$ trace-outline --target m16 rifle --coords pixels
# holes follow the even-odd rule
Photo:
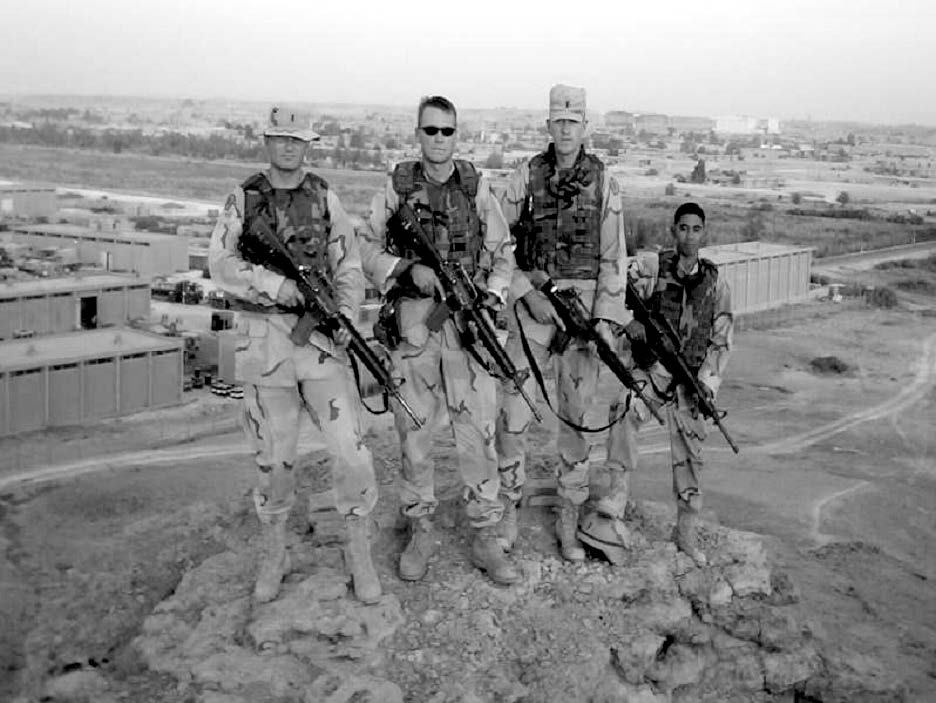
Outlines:
[[[279,273],[295,283],[304,300],[303,308],[296,310],[300,318],[290,334],[291,342],[300,346],[307,343],[312,332],[317,328],[330,336],[340,329],[346,331],[350,337],[348,348],[353,362],[355,358],[361,362],[381,387],[385,395],[393,398],[409,416],[416,427],[421,428],[426,421],[417,416],[398,390],[402,380],[393,378],[378,355],[371,349],[349,318],[342,313],[334,299],[331,284],[320,271],[300,265],[263,216],[255,218],[249,231],[245,231],[240,238],[238,248],[245,260],[266,267]]]
[[[614,374],[623,385],[634,393],[645,405],[660,424],[665,424],[654,404],[650,402],[643,392],[643,384],[635,378],[619,356],[598,333],[588,316],[577,291],[573,288],[559,290],[554,282],[548,277],[539,287],[540,291],[545,294],[562,321],[567,335],[593,343],[600,359]]]
[[[733,451],[739,454],[739,449],[722,422],[727,412],[718,409],[714,402],[711,392],[700,383],[681,352],[681,339],[668,320],[650,310],[640,296],[632,282],[627,282],[627,299],[635,319],[644,326],[647,339],[646,344],[648,349],[671,375],[675,383],[683,385],[695,403],[700,413],[715,424]]]
[[[389,224],[396,237],[403,237],[407,246],[419,256],[420,260],[432,269],[440,283],[444,296],[439,309],[433,313],[433,317],[442,314],[462,319],[456,322],[465,348],[493,375],[499,375],[510,381],[530,408],[538,421],[542,422],[542,416],[529,396],[522,387],[527,375],[519,371],[497,339],[495,328],[483,304],[483,297],[460,263],[443,260],[410,204],[403,203]],[[493,363],[488,363],[479,355],[478,344]]]

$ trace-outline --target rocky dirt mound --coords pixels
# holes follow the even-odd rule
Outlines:
[[[823,666],[809,627],[794,620],[783,608],[793,597],[783,578],[772,576],[761,540],[755,535],[709,526],[704,533],[712,564],[700,570],[667,540],[673,517],[665,508],[647,503],[630,517],[647,541],[623,567],[594,561],[577,565],[535,553],[536,541],[548,539],[548,519],[528,530],[517,557],[524,581],[511,589],[496,587],[467,563],[457,530],[440,530],[442,559],[435,560],[427,581],[411,585],[383,576],[387,593],[379,604],[364,607],[351,599],[338,547],[299,539],[289,548],[298,571],[289,577],[280,600],[261,606],[251,604],[250,593],[254,557],[250,548],[229,550],[210,558],[185,575],[175,592],[146,619],[134,645],[150,669],[171,674],[180,682],[179,699],[218,703],[274,701],[342,702],[445,701],[771,701],[805,690]],[[380,538],[396,540],[391,527]]]

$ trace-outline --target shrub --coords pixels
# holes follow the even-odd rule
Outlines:
[[[883,286],[874,289],[871,293],[868,299],[868,303],[876,307],[886,308],[890,309],[896,306],[898,301],[896,293],[890,288]]]
[[[666,185],[664,193],[667,196],[671,196],[675,195],[676,189],[675,191],[675,186],[672,182]]]

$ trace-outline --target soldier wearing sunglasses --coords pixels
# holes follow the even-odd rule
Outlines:
[[[584,149],[587,121],[584,89],[557,84],[550,90],[547,129],[552,139],[547,149],[519,166],[510,178],[500,202],[515,237],[517,267],[510,293],[510,330],[506,349],[515,359],[525,359],[520,328],[529,342],[532,357],[539,367],[552,360],[556,381],[557,411],[560,416],[582,427],[596,396],[600,361],[593,344],[559,334],[564,323],[538,286],[549,276],[560,289],[575,289],[597,332],[613,349],[621,346],[615,332],[633,319],[624,305],[626,258],[621,199],[618,185],[599,159]],[[502,546],[509,550],[517,536],[517,505],[525,478],[525,436],[532,419],[531,411],[512,384],[503,384],[496,439],[505,514],[499,530]],[[577,534],[581,507],[589,496],[589,435],[560,422],[557,439],[559,508],[556,529],[562,556],[571,561],[582,561],[586,556]],[[535,393],[535,377],[527,374],[527,393]],[[517,362],[522,371],[531,364]]]
[[[385,298],[380,322],[385,326],[381,334],[390,347],[393,372],[405,380],[399,390],[415,412],[428,421],[419,429],[393,404],[402,447],[401,510],[409,525],[410,540],[399,560],[399,576],[406,581],[423,579],[436,544],[433,517],[438,503],[434,492],[433,435],[447,416],[451,423],[464,491],[468,521],[473,531],[471,554],[473,562],[498,584],[512,584],[520,578],[497,542],[496,529],[504,510],[498,498],[499,483],[494,441],[496,406],[496,382],[464,347],[452,316],[432,314],[440,309],[440,285],[432,269],[394,235],[395,214],[404,203],[411,207],[442,258],[462,265],[486,297],[485,304],[496,310],[504,306],[513,271],[514,259],[509,228],[487,182],[468,161],[454,159],[458,118],[454,104],[440,95],[420,100],[415,135],[421,150],[421,160],[398,163],[384,190],[375,196],[362,249],[363,270]]]

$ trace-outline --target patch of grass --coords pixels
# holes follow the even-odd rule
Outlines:
[[[936,285],[933,281],[921,278],[915,278],[911,279],[898,281],[894,285],[899,289],[917,293],[933,294],[936,290]]]
[[[880,270],[899,269],[917,269],[936,273],[936,255],[931,255],[924,259],[903,259],[899,260],[882,262],[875,265],[875,268]]]

